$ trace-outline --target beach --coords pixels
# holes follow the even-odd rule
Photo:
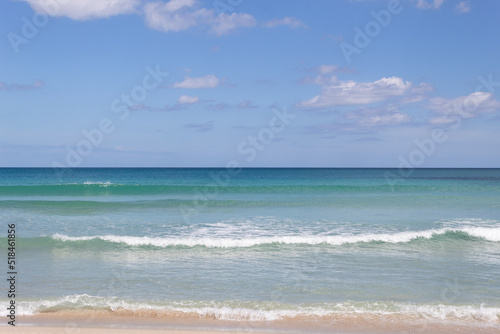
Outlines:
[[[7,325],[8,305],[15,299],[16,330],[5,326],[2,330],[53,332],[64,330],[80,332],[122,329],[139,330],[264,332],[411,333],[492,333],[500,331],[500,259],[499,255],[500,233],[500,169],[424,169],[404,177],[395,169],[187,169],[89,169],[70,169],[61,174],[52,169],[0,169],[0,219],[15,230],[15,277],[10,284],[16,297],[0,296],[1,315]],[[5,250],[13,237],[0,236],[0,247]]]
[[[130,312],[123,311],[113,315],[108,312],[96,312],[99,314],[91,314],[94,312],[63,312],[59,314],[47,314],[35,316],[23,317],[21,326],[2,328],[2,333],[79,333],[83,334],[90,333],[128,333],[132,334],[151,333],[169,333],[206,334],[253,333],[257,334],[272,333],[350,333],[354,334],[371,333],[478,333],[491,334],[500,332],[497,326],[463,322],[447,323],[397,316],[373,317],[361,315],[346,315],[325,319],[287,319],[271,322],[231,322],[214,319],[202,319],[179,315],[172,317],[145,316],[142,314],[130,315]]]
[[[126,312],[119,312],[113,315],[101,312],[94,314],[73,312],[73,315],[63,311],[62,314],[47,314],[35,316],[23,317],[22,321],[23,325],[14,327],[2,327],[2,333],[25,333],[29,334],[42,333],[46,334],[53,333],[78,333],[82,334],[91,333],[104,333],[108,334],[121,333],[139,334],[159,332],[173,334],[181,333],[192,334],[215,334],[252,333],[256,334],[273,333],[350,333],[354,334],[371,333],[442,333],[446,334],[459,333],[478,333],[491,334],[500,332],[498,327],[490,325],[486,326],[475,323],[447,323],[431,321],[427,319],[409,319],[401,316],[371,317],[360,315],[341,316],[327,319],[287,319],[271,322],[231,322],[212,319],[193,319],[192,317],[180,316],[172,318],[146,317],[139,315],[132,316]]]

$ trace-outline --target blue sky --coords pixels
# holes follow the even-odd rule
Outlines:
[[[468,1],[450,0],[316,0],[312,1],[276,0],[163,0],[7,0],[0,2],[0,127],[0,166],[80,167],[103,166],[185,167],[238,165],[242,166],[351,167],[500,167],[500,115],[500,2],[495,0]]]

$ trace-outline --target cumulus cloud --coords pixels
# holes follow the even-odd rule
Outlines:
[[[441,98],[434,98],[430,100],[430,103],[427,107],[439,115],[430,119],[430,123],[438,125],[451,123],[455,121],[456,116],[466,119],[476,117],[484,113],[500,112],[500,101],[496,100],[493,94],[488,92],[476,92],[465,96],[461,96],[453,99]]]
[[[401,103],[413,103],[421,101],[428,97],[428,93],[434,91],[434,87],[432,84],[426,83],[422,83],[420,84],[412,87],[410,91],[401,99]]]
[[[168,2],[150,2],[145,5],[143,9],[144,11],[146,24],[153,29],[167,32],[172,31],[179,31],[188,29],[196,25],[208,22],[211,18],[212,14],[209,10],[203,8],[199,9],[192,9],[195,3],[193,0],[172,0]]]
[[[142,2],[139,0],[65,0],[52,1],[42,0],[23,0],[26,2],[38,13],[45,13],[51,16],[59,17],[64,16],[80,21],[108,17],[116,15],[133,13],[137,11],[137,7]]]
[[[51,16],[60,17],[64,16],[79,21],[109,17],[124,14],[142,14],[147,26],[153,29],[168,32],[174,32],[183,31],[195,27],[203,27],[215,35],[221,36],[243,27],[249,28],[257,26],[257,21],[252,15],[244,13],[217,13],[214,8],[204,8],[201,1],[193,0],[148,1],[136,0],[59,0],[55,1],[39,0],[19,0],[29,3],[34,10],[40,13],[45,13]],[[305,23],[292,17],[286,17],[282,19],[276,19],[263,23],[264,27],[287,26],[294,28],[307,27]]]
[[[177,103],[180,104],[196,104],[200,102],[200,98],[198,97],[185,95],[181,95],[183,96],[180,96]]]
[[[308,26],[303,22],[295,18],[291,17],[286,17],[282,19],[274,19],[263,23],[264,28],[265,27],[270,28],[278,26],[289,26],[292,28],[307,28]]]
[[[323,86],[320,94],[308,100],[300,102],[299,106],[305,108],[313,108],[334,106],[343,105],[363,105],[381,101],[391,97],[403,96],[412,89],[412,83],[397,77],[382,78],[382,79],[372,82],[338,81],[334,75],[329,78],[320,77],[316,78],[316,83],[324,85]]]
[[[166,3],[159,1],[147,3],[144,7],[145,21],[150,28],[167,32],[172,31],[179,31],[186,30],[195,26],[204,26],[209,28],[211,32],[219,36],[226,34],[240,27],[252,27],[256,25],[256,21],[254,17],[248,14],[240,13],[236,13],[228,14],[224,13],[218,14],[212,9],[201,8],[198,2],[193,0],[172,0]]]
[[[182,82],[174,83],[173,88],[185,88],[189,89],[206,88],[214,88],[220,85],[221,81],[222,80],[212,74],[202,77],[193,78],[193,77],[186,76]]]
[[[471,10],[470,5],[467,1],[460,1],[455,8],[456,11],[460,13],[466,13],[470,11]]]

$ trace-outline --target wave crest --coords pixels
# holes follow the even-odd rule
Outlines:
[[[101,297],[85,295],[73,295],[56,298],[18,302],[18,315],[30,315],[70,310],[91,310],[100,311],[104,310],[116,312],[125,310],[141,314],[150,311],[167,315],[173,312],[177,314],[191,315],[195,317],[206,317],[214,319],[240,321],[271,321],[302,317],[320,318],[325,317],[334,317],[339,315],[362,314],[379,316],[394,315],[401,315],[423,317],[427,319],[446,320],[452,319],[459,320],[470,320],[484,322],[497,322],[500,317],[500,308],[477,305],[418,304],[410,303],[388,302],[359,302],[349,301],[338,303],[327,303],[294,305],[274,302],[226,301],[182,301],[152,302],[130,301],[112,297]],[[1,301],[0,306],[0,316],[7,315],[6,311],[7,301]]]
[[[331,236],[315,235],[301,235],[279,236],[244,238],[221,238],[199,237],[143,237],[110,235],[73,237],[60,234],[56,234],[52,236],[53,239],[65,242],[76,242],[94,240],[99,240],[112,243],[118,243],[125,244],[129,246],[152,246],[161,248],[178,246],[191,247],[201,246],[209,248],[245,248],[266,245],[322,245],[339,246],[347,244],[366,243],[406,243],[421,239],[428,240],[444,236],[462,239],[464,234],[469,237],[476,238],[492,242],[500,242],[500,228],[465,227],[458,229],[436,229],[420,231],[402,232],[397,233],[346,235],[335,235]]]

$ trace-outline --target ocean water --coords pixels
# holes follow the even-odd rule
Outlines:
[[[7,259],[7,224],[16,224],[17,246],[17,303],[19,316],[67,310],[154,310],[160,312],[182,312],[219,319],[250,322],[299,317],[324,317],[343,315],[401,315],[433,321],[464,321],[500,328],[500,169],[417,169],[413,171],[392,169],[250,169],[236,170],[214,169],[5,169],[0,169],[0,222],[3,226],[0,244],[5,264]],[[0,315],[5,316],[9,300],[5,294],[0,297]]]

